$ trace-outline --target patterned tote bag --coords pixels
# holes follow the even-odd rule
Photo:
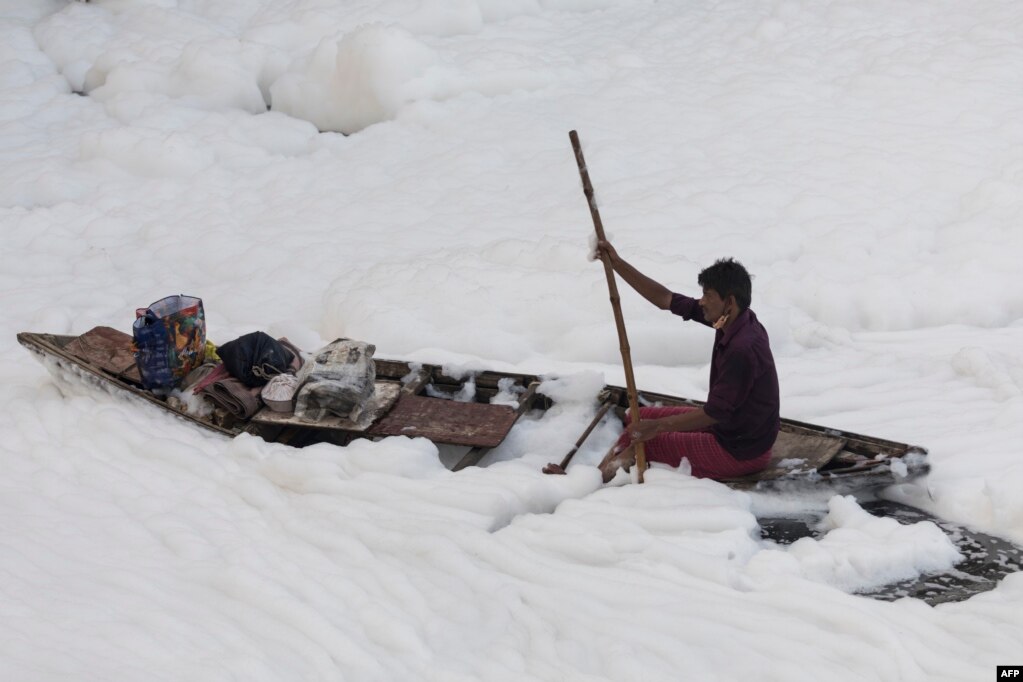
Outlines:
[[[143,309],[138,309],[133,327],[133,334],[136,350],[136,362],[145,388],[149,390],[166,391],[177,387],[188,373],[203,362],[206,338],[204,309],[200,298],[182,295],[165,297]]]

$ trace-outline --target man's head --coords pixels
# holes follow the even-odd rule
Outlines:
[[[744,266],[733,258],[719,260],[702,271],[698,277],[698,284],[704,289],[704,295],[700,300],[700,304],[704,311],[705,318],[712,322],[725,314],[733,318],[749,307],[751,300],[751,278]]]

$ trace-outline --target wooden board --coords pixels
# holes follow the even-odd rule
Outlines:
[[[424,437],[434,442],[487,448],[494,447],[502,442],[519,416],[517,411],[509,406],[457,401],[413,395],[403,395],[389,413],[367,431],[367,435],[382,436],[403,435],[413,437]]]
[[[265,425],[296,427],[307,429],[321,429],[363,432],[391,408],[398,399],[402,386],[401,382],[377,380],[375,384],[374,396],[362,411],[357,421],[352,421],[346,418],[329,415],[320,420],[312,421],[301,419],[292,412],[287,413],[277,412],[264,407],[251,418],[252,422]]]
[[[116,377],[125,379],[136,384],[141,384],[141,379],[136,365],[132,337],[128,334],[109,327],[99,326],[71,340],[64,348],[65,352],[98,368]]]
[[[477,446],[470,449],[455,465],[452,469],[454,471],[459,471],[469,466],[474,466],[478,464],[492,446]],[[515,413],[516,419],[529,410],[533,402],[540,384],[538,381],[533,381],[528,387],[525,393],[520,396],[517,408],[515,408]]]

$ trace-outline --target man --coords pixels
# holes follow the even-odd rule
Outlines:
[[[731,259],[720,260],[700,273],[697,280],[704,292],[699,300],[673,292],[643,274],[620,257],[610,243],[601,240],[596,247],[608,256],[616,273],[652,304],[680,316],[712,327],[716,330],[710,370],[709,395],[704,407],[640,407],[640,422],[633,425],[626,419],[626,431],[600,464],[604,482],[612,479],[619,467],[629,468],[635,461],[634,443],[644,441],[647,460],[678,467],[683,457],[690,461],[693,476],[717,479],[725,479],[755,473],[767,467],[780,426],[778,379],[767,333],[750,308],[752,286],[749,274],[740,263]]]

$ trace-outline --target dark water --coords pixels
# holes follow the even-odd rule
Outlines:
[[[933,522],[949,536],[965,559],[947,572],[922,575],[916,578],[884,586],[861,594],[868,597],[889,601],[906,597],[916,598],[932,605],[942,603],[963,601],[976,594],[993,589],[1005,575],[1023,570],[1023,549],[1001,538],[973,531],[940,519],[913,507],[885,500],[873,500],[859,503],[865,510],[874,515],[889,517],[907,525],[927,520]],[[759,518],[762,537],[783,544],[789,544],[803,537],[815,537],[820,534],[813,529],[823,517],[823,513],[795,517]]]

